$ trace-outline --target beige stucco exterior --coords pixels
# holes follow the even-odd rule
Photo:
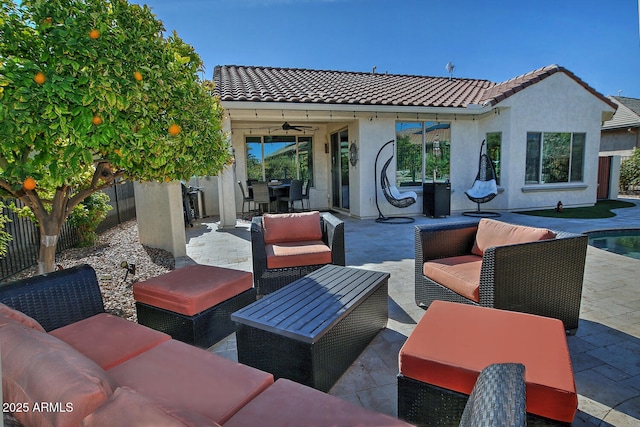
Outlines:
[[[331,134],[342,129],[348,129],[349,141],[358,147],[359,159],[355,166],[349,165],[350,208],[347,213],[360,218],[378,217],[374,196],[377,190],[380,208],[384,215],[422,215],[422,188],[410,188],[418,193],[419,201],[406,209],[398,209],[387,203],[374,176],[374,163],[377,152],[383,144],[396,137],[395,126],[397,121],[434,121],[449,122],[451,126],[451,211],[475,210],[475,204],[467,199],[464,193],[471,185],[475,177],[480,144],[488,132],[502,132],[501,194],[482,208],[500,211],[554,207],[560,199],[565,206],[582,206],[594,204],[596,200],[597,160],[600,141],[600,131],[603,115],[612,114],[613,108],[564,73],[557,73],[514,94],[492,107],[473,106],[463,109],[396,107],[308,105],[258,102],[222,102],[227,114],[236,161],[235,176],[228,184],[234,186],[236,212],[242,211],[242,197],[236,181],[246,181],[245,136],[260,134],[250,129],[287,121],[313,125],[313,147],[315,186],[310,190],[311,208],[323,210],[330,208],[331,186],[331,155],[325,152],[325,144],[329,144]],[[525,185],[526,132],[586,132],[584,181],[580,183]],[[384,153],[378,165],[378,170],[389,155]],[[394,178],[395,167],[393,163],[388,173]]]

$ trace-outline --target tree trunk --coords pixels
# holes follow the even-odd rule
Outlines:
[[[45,219],[41,219],[39,223],[40,237],[40,243],[38,265],[39,274],[43,274],[52,272],[56,269],[55,258],[57,243],[59,235],[62,225],[56,216],[50,215]]]

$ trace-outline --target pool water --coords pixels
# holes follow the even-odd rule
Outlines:
[[[605,250],[640,260],[640,230],[632,229],[627,229],[625,230],[607,230],[588,233],[589,239],[589,244],[597,248]]]

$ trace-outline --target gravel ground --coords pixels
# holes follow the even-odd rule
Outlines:
[[[85,263],[93,267],[96,272],[103,296],[106,311],[136,322],[136,314],[132,291],[133,283],[160,275],[174,269],[175,262],[172,254],[163,250],[145,247],[139,243],[137,223],[135,219],[110,229],[100,234],[98,243],[94,246],[86,248],[75,248],[69,249],[57,255],[56,263],[59,268],[66,268]],[[37,275],[37,267],[33,267],[14,276],[11,280]],[[123,260],[135,265],[135,274],[128,274],[125,281],[126,269],[120,266]]]

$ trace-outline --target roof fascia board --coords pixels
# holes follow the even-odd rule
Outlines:
[[[493,106],[481,106],[474,104],[468,108],[454,107],[436,107],[387,105],[357,104],[319,104],[297,103],[262,102],[240,101],[221,101],[222,106],[227,110],[274,111],[302,111],[362,113],[385,113],[394,114],[399,113],[424,114],[471,115],[479,116],[492,111],[497,107]]]

